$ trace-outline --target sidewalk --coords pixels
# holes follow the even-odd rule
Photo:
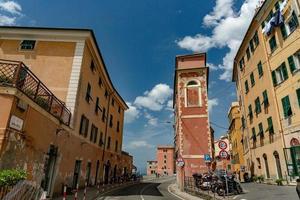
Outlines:
[[[119,188],[126,187],[130,185],[136,184],[139,182],[128,182],[121,184],[106,185],[103,187],[102,185],[99,189],[99,192],[96,186],[94,187],[88,187],[86,193],[86,200],[93,200],[98,196],[106,192]],[[83,199],[84,195],[84,189],[80,189],[78,192],[77,200],[78,199]],[[66,200],[74,200],[74,198],[75,194],[70,194],[72,195],[67,195]],[[53,200],[62,200],[63,198],[63,196],[58,196],[60,197],[55,197],[51,199]]]
[[[177,185],[178,184],[172,184],[168,187],[168,191],[177,197],[184,200],[204,200],[200,198],[189,194],[185,192],[180,191],[180,190]]]

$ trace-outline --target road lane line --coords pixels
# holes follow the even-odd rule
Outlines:
[[[140,198],[143,200],[145,200],[142,193],[146,190],[145,189],[154,184],[155,183],[150,183],[150,184],[143,187],[140,191]]]
[[[172,192],[171,193],[170,186],[174,184],[170,184],[168,187],[168,192],[172,195],[182,200],[186,200],[181,197]]]

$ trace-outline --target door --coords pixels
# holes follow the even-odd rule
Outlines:
[[[280,162],[279,155],[277,151],[276,150],[273,154],[275,159],[276,166],[278,177],[278,178],[282,179],[283,176],[282,175],[281,165]]]
[[[91,162],[89,162],[87,163],[86,174],[86,179],[87,185],[90,185],[90,181],[91,167]]]
[[[95,179],[94,184],[97,185],[98,180],[99,166],[100,163],[98,159],[96,165]]]
[[[79,160],[76,160],[75,163],[74,171],[73,180],[73,186],[72,184],[73,189],[75,189],[77,185],[79,180],[81,167],[81,162],[83,161]]]
[[[105,166],[105,173],[104,180],[105,184],[107,184],[109,180],[110,166],[110,162],[109,160]]]
[[[50,196],[52,191],[52,187],[54,180],[55,164],[56,166],[57,154],[58,148],[53,145],[50,145],[49,150],[47,154],[47,157],[45,161],[45,176],[44,180],[42,184],[43,189],[47,192],[47,196],[49,197]]]

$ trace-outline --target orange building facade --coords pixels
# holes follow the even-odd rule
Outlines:
[[[40,184],[47,192],[47,196],[51,197],[61,192],[61,185],[66,183],[69,188],[82,187],[86,181],[90,186],[100,182],[107,183],[127,173],[131,173],[132,167],[132,157],[122,151],[124,112],[128,107],[113,85],[111,81],[99,48],[92,30],[77,29],[36,28],[16,27],[0,27],[0,135],[0,169],[17,168],[25,169],[28,174],[28,178]]]
[[[157,149],[157,174],[161,176],[172,176],[174,173],[174,147],[172,146],[158,146]]]

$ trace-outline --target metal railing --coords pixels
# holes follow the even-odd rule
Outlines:
[[[0,86],[8,86],[16,88],[22,92],[41,107],[52,115],[65,125],[70,125],[71,113],[66,107],[65,104],[56,97],[37,77],[23,62],[7,60],[0,59]]]

